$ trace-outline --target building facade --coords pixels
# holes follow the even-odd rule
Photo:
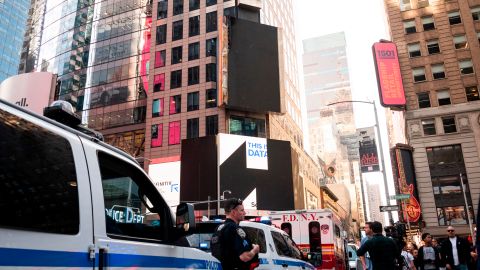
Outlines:
[[[449,0],[385,0],[393,41],[397,45],[405,93],[407,98],[406,111],[406,126],[409,143],[413,148],[413,156],[422,213],[424,230],[436,235],[444,235],[447,225],[454,225],[460,234],[470,234],[468,223],[469,215],[474,221],[480,190],[480,170],[478,165],[480,161],[480,100],[478,91],[480,66],[480,1],[476,0],[463,1]],[[466,188],[462,190],[462,181]],[[467,197],[465,201],[463,191]]]
[[[20,54],[22,47],[23,38],[22,37],[25,32],[26,24],[29,13],[30,0],[4,0],[0,2],[0,40],[3,40],[0,44],[0,82],[11,76],[16,75],[18,71],[17,67],[18,67],[20,60]]]

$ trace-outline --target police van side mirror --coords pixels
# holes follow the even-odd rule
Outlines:
[[[322,254],[318,252],[310,252],[312,253],[308,253],[307,257],[307,261],[311,264],[316,267],[321,266],[322,262]]]
[[[176,215],[176,228],[180,231],[187,232],[190,230],[195,228],[195,222],[194,209],[193,205],[185,203],[182,203],[177,206]]]

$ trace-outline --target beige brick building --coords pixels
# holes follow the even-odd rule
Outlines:
[[[469,234],[468,221],[461,181],[466,184],[466,195],[472,218],[475,223],[480,190],[480,102],[478,89],[480,76],[480,0],[384,0],[391,29],[392,40],[397,45],[405,93],[407,98],[406,125],[409,143],[414,149],[414,160],[417,182],[425,228],[422,230],[438,236],[445,236],[447,225],[454,225],[460,234]]]

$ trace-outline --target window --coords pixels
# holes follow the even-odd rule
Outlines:
[[[427,108],[431,107],[430,99],[429,94],[428,92],[425,92],[421,93],[417,93],[418,102],[419,106],[419,108]]]
[[[425,72],[425,68],[423,67],[419,67],[417,68],[413,68],[412,73],[413,71],[414,82],[421,82],[426,80]]]
[[[207,34],[209,32],[216,31],[217,29],[217,12],[215,11],[206,14],[206,30]]]
[[[168,0],[158,0],[157,9],[157,19],[163,19],[167,17],[168,4]]]
[[[282,223],[280,227],[282,231],[283,230],[285,232],[291,237],[292,233],[292,227],[291,223],[287,222],[283,223]]]
[[[410,58],[421,56],[420,45],[420,43],[414,43],[412,44],[408,44],[407,46]]]
[[[453,12],[449,12],[448,15],[450,25],[460,24],[462,22],[461,19],[459,11],[455,11]]]
[[[277,252],[280,256],[289,257],[291,252],[282,235],[283,234],[273,231],[271,232],[275,247]]]
[[[264,231],[261,229],[254,228],[250,227],[242,227],[246,234],[248,239],[253,243],[254,243],[258,244],[260,249],[260,253],[265,253],[267,252],[267,248],[266,243]]]
[[[113,157],[99,151],[98,157],[102,179],[102,185],[104,200],[106,223],[106,231],[109,236],[113,238],[121,238],[125,236],[138,238],[138,240],[145,241],[146,239],[159,240],[166,239],[167,235],[166,231],[172,223],[171,217],[168,221],[168,214],[163,212],[165,203],[150,180],[148,179],[143,171],[124,161]],[[155,211],[163,211],[159,213],[152,212]],[[147,217],[144,213],[149,213]]]
[[[162,146],[163,125],[161,124],[157,125],[152,125],[151,128],[151,147],[153,148]]]
[[[216,64],[214,63],[209,63],[211,64],[206,64],[206,82],[215,82],[216,80]]]
[[[439,44],[437,39],[433,40],[431,40],[427,41],[427,49],[429,54],[436,54],[440,52]]]
[[[446,117],[442,117],[442,121],[443,125],[444,133],[453,133],[457,132],[455,121],[455,117],[453,116],[450,116]]]
[[[189,61],[199,59],[199,42],[195,42],[197,43],[193,43],[189,44],[188,53],[188,59]]]
[[[421,8],[426,7],[430,5],[429,0],[418,0],[418,8]]]
[[[411,8],[411,0],[400,0],[399,2],[400,6],[400,10],[403,11],[410,10]]]
[[[216,38],[212,38],[214,39],[210,39],[206,40],[206,57],[212,56],[216,56],[216,50],[217,52],[216,45]]]
[[[295,243],[290,237],[291,236],[283,235],[284,238],[290,250],[290,257],[300,260],[303,260],[302,253],[299,249]]]
[[[0,226],[23,230],[31,230],[50,233],[73,235],[78,234],[80,221],[79,212],[79,203],[77,181],[77,174],[71,145],[66,139],[30,122],[22,119],[5,111],[0,110],[0,140],[1,144],[0,159],[1,168],[0,195],[0,210],[7,216],[0,218]],[[2,241],[6,236],[3,231]]]
[[[265,120],[239,116],[230,116],[229,124],[230,134],[258,137],[266,137],[265,129],[266,123],[265,125]]]
[[[199,92],[191,92],[193,93],[188,93],[187,98],[187,111],[191,111],[198,110],[199,108]]]
[[[469,59],[465,59],[467,60],[461,60],[459,63],[460,70],[461,74],[469,74],[474,73],[472,61]]]
[[[465,35],[461,35],[459,36],[454,36],[453,38],[454,44],[456,49],[464,49],[468,48],[468,43]]]
[[[440,90],[442,91],[438,91],[437,94],[438,106],[447,105],[451,104],[449,91],[447,90]]]
[[[406,34],[415,33],[416,31],[415,20],[411,20],[407,21],[404,21],[403,23],[405,31]]]
[[[180,21],[173,22],[172,40],[173,41],[178,40],[183,38],[183,20],[178,20]]]
[[[424,136],[425,135],[435,135],[436,133],[435,124],[435,120],[433,119],[425,119],[421,121],[423,129]]]
[[[480,7],[474,7],[476,8],[472,8],[471,11],[473,20],[476,21],[480,20]]]
[[[194,118],[190,119],[187,119],[187,139],[195,138],[199,137],[199,118]]]
[[[183,12],[183,0],[173,0],[173,15],[175,15],[182,14]]]
[[[424,31],[434,30],[435,28],[435,26],[433,16],[430,16],[426,17],[422,17],[422,23]]]
[[[189,17],[189,37],[193,37],[194,36],[199,35],[200,31],[200,16]]]
[[[206,117],[206,136],[212,135],[216,135],[218,132],[218,115],[212,115]]]
[[[432,179],[432,183],[434,194],[434,195],[438,195],[442,194],[445,196],[456,194],[456,195],[461,194],[462,194],[462,190],[459,177],[459,176],[454,175],[456,176],[445,176],[433,177]]]
[[[309,222],[308,226],[309,230],[309,238],[310,252],[321,252],[321,244],[320,227],[320,223],[316,221],[311,221],[313,222]]]
[[[467,101],[473,101],[480,100],[479,95],[479,94],[477,86],[470,86],[465,88],[466,98],[467,96]]]
[[[178,71],[173,71],[171,72],[171,76],[170,89],[172,89],[176,88],[181,87],[182,83],[182,70],[176,70]]]
[[[163,91],[165,86],[165,74],[163,73],[161,74],[156,74],[154,77],[154,92],[156,92]]]
[[[155,54],[155,62],[154,67],[157,68],[165,66],[166,52],[167,51],[163,50],[161,51],[157,51]]]
[[[441,79],[445,78],[445,71],[443,63],[441,64],[436,64],[431,66],[433,79],[435,80],[437,79]]]
[[[212,108],[217,107],[217,90],[215,89],[207,89],[206,92],[206,108]]]
[[[160,99],[155,99],[153,100],[152,109],[152,117],[154,117],[163,116],[164,106],[164,99],[162,98],[158,98]]]
[[[437,207],[437,212],[438,222],[440,226],[448,226],[453,225],[468,224],[468,215],[466,212],[465,208],[464,203],[461,205],[455,206],[441,207]],[[469,208],[470,216],[474,218],[473,208],[472,210],[471,203],[469,203]]]
[[[430,147],[426,148],[427,157],[429,165],[431,171],[438,169],[435,175],[445,174],[446,169],[450,169],[454,168],[457,170],[452,174],[457,175],[460,172],[465,170],[463,157],[461,145],[447,145],[436,147]],[[443,173],[438,174],[438,171],[440,171]],[[449,172],[446,174],[451,174],[453,172]]]
[[[157,26],[156,31],[156,43],[157,45],[166,43],[166,37],[167,29],[167,25],[159,25],[161,26]]]
[[[173,65],[174,64],[181,63],[182,61],[182,46],[180,46],[172,48],[171,64]]]
[[[189,0],[189,11],[191,11],[199,9],[200,5],[200,0]]]
[[[209,6],[217,4],[217,0],[206,0],[206,6]]]
[[[192,85],[200,83],[199,82],[199,67],[197,66],[195,67],[188,68],[188,85]]]
[[[180,143],[181,138],[180,121],[169,122],[169,145],[181,144]]]
[[[170,103],[169,114],[171,115],[176,114],[181,112],[181,95],[170,96]]]

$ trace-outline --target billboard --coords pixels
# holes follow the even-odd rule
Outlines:
[[[379,167],[379,161],[375,140],[373,139],[369,141],[360,142],[359,152],[361,169],[362,173],[369,172],[375,172],[380,170]]]
[[[159,159],[153,160],[150,164],[148,169],[148,173],[153,183],[157,189],[162,195],[166,202],[171,208],[178,205],[180,201],[180,157],[175,157],[167,160],[165,159]]]
[[[404,107],[406,103],[405,93],[404,92],[397,50],[395,43],[391,42],[376,42],[372,47],[373,52],[380,98],[382,106],[387,107]]]
[[[413,160],[412,148],[406,145],[398,145],[392,149],[394,157],[392,160],[393,164],[394,174],[397,180],[396,189],[397,194],[409,194],[410,196],[408,200],[404,201],[400,204],[401,210],[403,213],[402,217],[404,222],[417,223],[420,221],[421,215],[421,207],[419,201],[416,178]]]

